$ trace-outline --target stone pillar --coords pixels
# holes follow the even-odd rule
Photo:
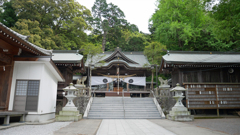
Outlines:
[[[142,98],[142,93],[140,93],[140,98]]]
[[[155,96],[158,97],[158,88],[156,88],[155,91]]]
[[[2,125],[6,126],[9,125],[10,117],[8,114],[4,119],[4,124]]]

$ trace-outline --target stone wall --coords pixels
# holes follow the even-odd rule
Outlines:
[[[76,97],[73,101],[75,105],[78,109],[80,114],[83,114],[84,113],[89,100],[89,97],[87,96],[83,97],[83,96],[79,97]],[[56,114],[58,114],[60,110],[61,112],[63,107],[63,102],[61,101],[57,101],[56,112]]]
[[[176,101],[173,97],[173,93],[170,92],[170,89],[166,90],[161,90],[161,89],[156,92],[160,94],[156,97],[161,107],[162,108],[165,115],[169,113],[170,110],[171,112],[171,108],[175,105]]]
[[[73,101],[75,105],[78,109],[80,114],[84,114],[86,108],[89,100],[90,98],[87,96],[80,96],[82,97],[78,97],[73,100],[75,101]]]

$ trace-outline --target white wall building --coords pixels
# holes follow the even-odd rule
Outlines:
[[[12,84],[10,96],[9,110],[14,111],[26,111],[29,113],[26,117],[26,121],[39,122],[44,121],[55,118],[56,103],[57,87],[58,81],[64,81],[52,65],[50,61],[15,61],[14,68],[12,80]]]
[[[21,114],[21,112],[27,112],[26,119],[25,121],[40,122],[55,118],[57,91],[57,86],[59,81],[61,82],[65,81],[61,73],[51,59],[52,55],[52,50],[47,50],[39,47],[29,42],[27,36],[24,36],[10,29],[4,25],[0,23],[0,50],[2,47],[3,51],[0,53],[0,64],[2,64],[0,72],[0,84],[5,84],[0,86],[0,110],[5,113],[11,118],[11,113],[7,113],[9,111]]]

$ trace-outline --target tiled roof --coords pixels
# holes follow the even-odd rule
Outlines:
[[[3,27],[5,29],[16,36],[24,41],[25,43],[24,45],[29,47],[32,48],[33,48],[45,55],[52,55],[52,50],[47,50],[37,46],[31,43],[27,40],[29,36],[25,36],[16,32],[13,30],[9,28],[0,22],[0,31],[3,31]]]
[[[82,55],[78,53],[78,50],[53,50],[53,54],[52,59],[55,63],[80,63],[83,57]]]
[[[85,65],[87,68],[89,64],[93,64],[97,67],[98,66],[98,62],[103,60],[110,59],[112,58],[112,60],[108,62],[105,62],[104,65],[100,65],[103,66],[108,66],[112,63],[114,62],[116,63],[118,62],[127,64],[130,67],[138,67],[136,68],[146,67],[144,66],[149,67],[150,65],[150,64],[146,57],[143,53],[144,52],[122,52],[118,50],[117,51],[121,54],[119,55],[123,55],[123,57],[128,59],[129,60],[131,60],[131,62],[128,62],[127,60],[123,59],[113,59],[113,57],[112,55],[115,53],[116,55],[116,51],[112,52],[105,52],[97,55],[92,58],[92,63],[91,60],[88,55],[88,57],[85,63]]]
[[[185,51],[169,51],[168,54],[165,55],[161,58],[163,59],[165,63],[240,63],[240,53],[224,52],[214,52],[196,51],[198,52],[192,51],[191,52]]]

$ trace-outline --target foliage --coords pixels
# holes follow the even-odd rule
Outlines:
[[[104,55],[97,55],[100,54],[102,52],[101,45],[102,44],[95,44],[89,43],[87,44],[82,46],[81,49],[83,53],[84,57],[88,57],[86,58],[90,60],[89,64],[92,64],[100,60],[103,56]],[[99,64],[101,65],[103,62],[104,61],[100,61]]]
[[[11,2],[19,19],[16,24],[18,25],[12,28],[22,34],[27,34],[31,35],[30,42],[47,49],[61,49],[65,50],[78,49],[83,45],[87,43],[87,34],[83,31],[87,30],[91,30],[91,27],[87,21],[87,18],[91,17],[91,12],[86,7],[81,5],[77,2],[73,0],[15,0],[11,0]],[[5,5],[9,2],[3,1]],[[6,16],[4,19],[6,20]]]
[[[57,47],[53,39],[57,37],[54,37],[52,29],[48,28],[41,29],[39,26],[39,22],[37,21],[33,21],[24,19],[20,19],[16,22],[15,27],[12,28],[12,29],[19,33],[23,34],[24,35],[28,35],[30,36],[28,40],[32,43],[40,47],[43,47],[47,49],[56,49]]]
[[[145,46],[144,53],[147,57],[151,65],[152,64],[159,64],[161,60],[163,55],[166,54],[166,46],[158,42],[154,41],[155,42],[151,42],[148,46]]]
[[[209,50],[223,50],[228,47],[225,43],[221,41],[216,39],[214,33],[212,33],[211,28],[213,25],[214,20],[210,17],[208,12],[206,12],[205,8],[206,0],[163,0],[159,1],[158,10],[153,15],[151,19],[152,23],[151,29],[154,33],[156,40],[166,45],[169,50]]]
[[[1,22],[8,27],[13,27],[18,19],[15,13],[15,10],[12,6],[12,2],[10,1],[11,2],[7,2],[3,3],[2,8],[3,12],[0,12],[0,22]]]
[[[106,46],[107,42],[107,36],[110,35],[116,37],[114,38],[118,38],[117,33],[122,27],[123,26],[127,24],[127,22],[124,18],[125,16],[122,10],[117,6],[111,3],[107,4],[106,1],[107,0],[96,0],[92,8],[92,15],[94,16],[89,18],[89,19],[94,29],[93,33],[95,34],[102,35],[102,51],[105,51]]]
[[[120,47],[125,51],[143,51],[145,46],[149,44],[149,41],[148,36],[142,33],[140,33],[137,31],[131,31],[127,29],[121,31],[122,35],[123,40],[124,38],[124,43],[126,43],[122,46]]]
[[[216,36],[217,39],[224,41],[227,43],[229,49],[239,48],[240,38],[240,1],[238,0],[220,0],[218,4],[213,7],[211,17],[215,19],[213,30],[213,32]]]

